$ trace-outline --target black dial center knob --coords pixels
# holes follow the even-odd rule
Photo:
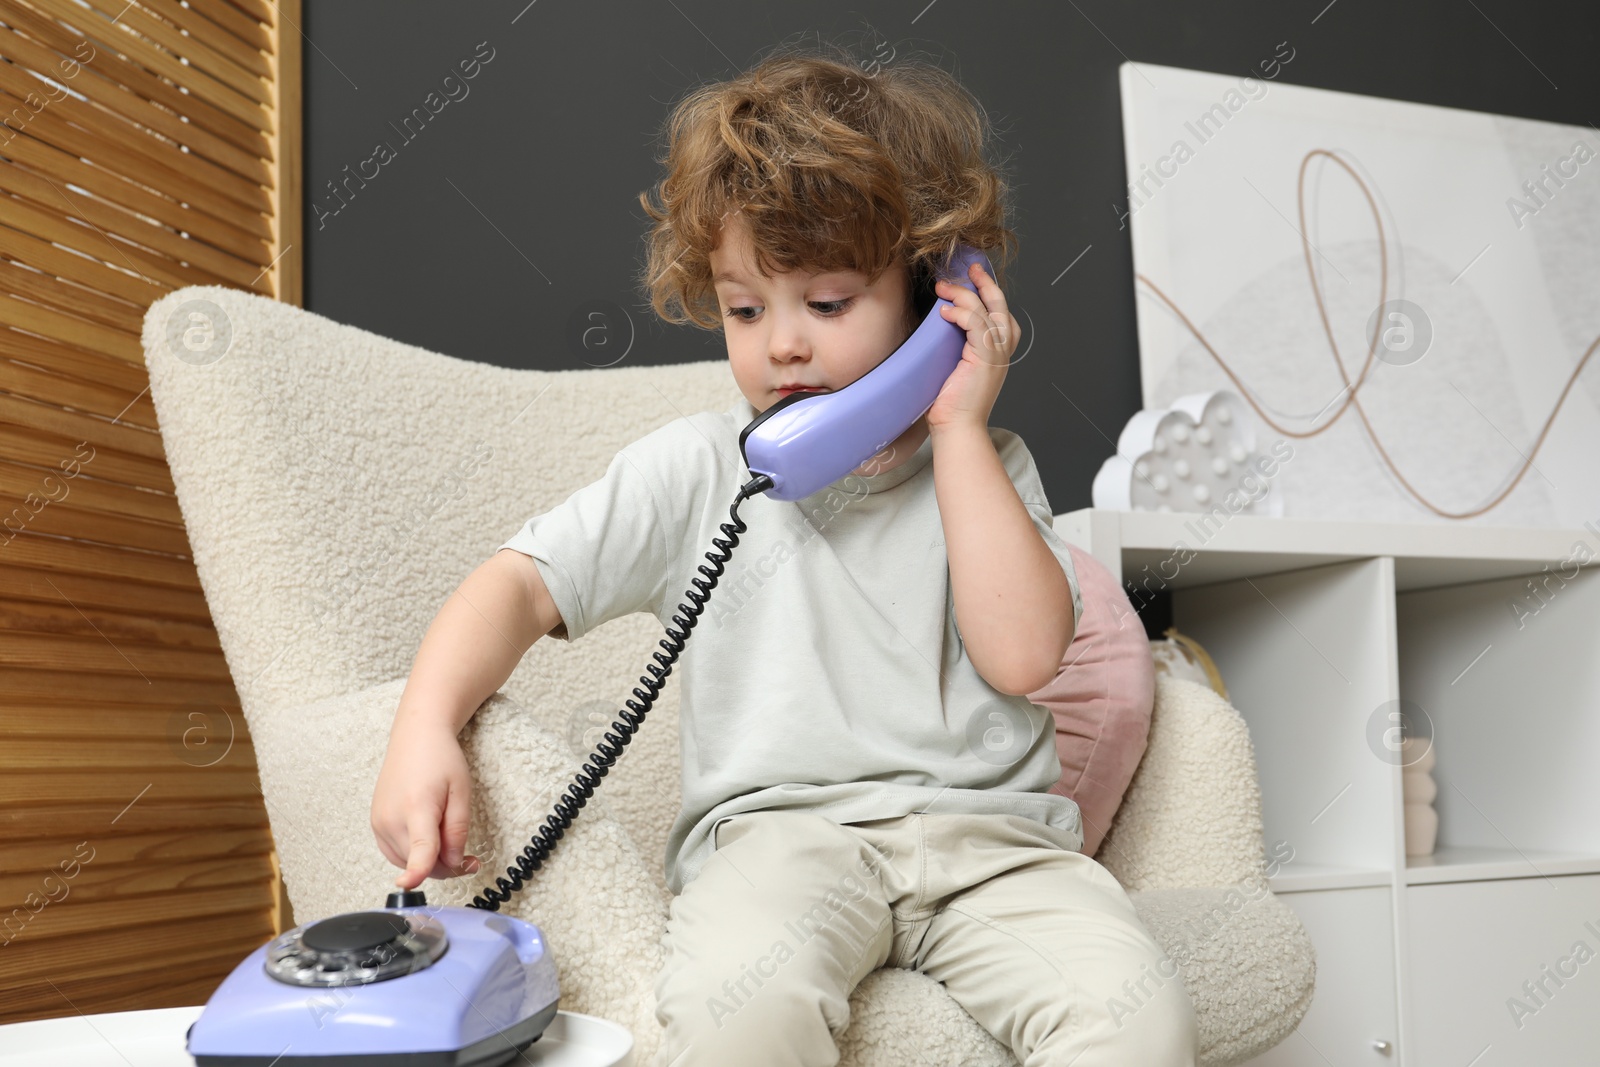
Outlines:
[[[410,925],[404,915],[384,912],[359,912],[327,919],[310,926],[304,931],[301,940],[305,947],[321,952],[347,952],[367,950],[389,942],[409,931]]]

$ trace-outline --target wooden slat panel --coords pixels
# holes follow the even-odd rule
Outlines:
[[[188,285],[218,285],[221,280],[142,251],[126,243],[113,242],[87,226],[69,221],[53,211],[40,211],[25,200],[0,194],[0,227],[11,227],[11,233],[33,238],[39,242],[57,243],[90,259],[98,259],[113,270],[129,270],[149,285],[157,285],[168,291]],[[40,269],[54,269],[53,264],[12,256]],[[62,271],[62,277],[73,277]],[[16,240],[8,235],[8,243]]]
[[[0,598],[0,630],[87,638],[100,636],[118,645],[151,646],[182,649],[219,656],[222,650],[214,628],[206,625],[104,611],[93,607],[72,606],[61,600],[53,604]],[[72,736],[72,730],[57,717],[40,716],[36,726],[51,736]],[[0,706],[0,724],[16,721],[12,712]],[[121,728],[125,734],[137,725],[137,719],[126,719]],[[94,736],[103,736],[107,727],[102,723]],[[56,724],[57,733],[47,730],[53,720]]]
[[[229,736],[229,719],[217,716],[174,721],[172,737],[161,741],[116,739],[95,742],[84,738],[65,745],[58,739],[19,739],[7,741],[7,751],[0,759],[0,770],[59,772],[78,770],[123,771],[151,774],[184,773],[183,767],[209,772],[227,770],[256,773],[256,759],[253,747],[247,740]],[[0,886],[4,885],[4,868],[0,868]],[[137,762],[132,758],[135,753],[143,758]]]
[[[199,919],[221,915],[252,913],[261,908],[263,890],[268,886],[265,878],[258,877],[240,884],[180,893],[111,895],[96,901],[77,902],[75,894],[59,902],[52,902],[34,916],[26,928],[26,940],[36,942],[47,933],[53,939],[98,931],[108,932],[120,928],[139,929],[189,917]],[[90,969],[87,973],[117,973],[116,968],[127,964],[117,963],[100,972]],[[32,930],[34,926],[47,923],[50,929]],[[19,947],[24,938],[18,938],[12,947]]]
[[[244,182],[211,165],[191,155],[174,151],[175,159],[155,151],[145,151],[114,142],[70,123],[62,108],[52,106],[32,116],[22,137],[31,137],[66,150],[114,174],[136,180],[221,217],[233,218],[243,209],[263,213],[270,212],[270,191]],[[0,94],[0,110],[8,111],[15,106],[15,97]],[[144,139],[153,148],[162,144],[152,137]]]
[[[79,283],[94,290],[114,295],[146,307],[174,287],[149,279],[135,276],[101,262],[54,246],[50,242],[20,231],[0,226],[0,255]],[[11,198],[0,198],[12,203]]]
[[[120,485],[145,488],[170,494],[175,492],[169,469],[161,462],[141,458],[100,446],[81,438],[74,440],[35,430],[25,430],[0,422],[0,455],[9,456],[19,461],[67,473],[73,470],[71,464],[77,462],[83,470],[92,469],[96,478]]]
[[[96,861],[75,870],[70,894],[40,910],[2,951],[0,1021],[199,1002],[288,916],[246,721],[195,572],[149,396],[140,337],[149,304],[181,284],[220,284],[300,302],[300,0],[135,0],[0,0],[0,94],[0,216],[0,695],[0,923],[80,841],[97,845]],[[279,826],[297,841],[317,828]],[[204,716],[201,744],[193,740],[195,715]]]
[[[238,697],[231,684],[180,679],[164,679],[157,685],[129,684],[128,679],[110,675],[20,669],[0,666],[0,682],[6,685],[7,698],[24,702],[58,702],[67,708],[108,702],[130,702],[141,701],[165,705],[192,702],[237,703]],[[76,799],[98,799],[103,804],[111,801],[101,796],[79,798],[71,795],[56,797],[52,799],[37,797],[15,800],[16,804],[38,805],[57,804]],[[146,783],[140,783],[139,787],[127,793],[127,798],[133,798]]]
[[[0,28],[0,52],[20,65],[0,80],[1,85],[18,100],[26,100],[31,92],[47,112],[57,109],[84,128],[124,145],[135,152],[146,151],[167,159],[167,166],[174,166],[171,156],[187,156],[196,165],[232,182],[244,179],[267,186],[273,181],[269,162],[191,123],[182,123],[176,115],[156,107],[133,93],[104,79],[74,78],[71,83],[74,89],[107,109],[101,110],[60,90],[46,96],[42,84],[22,71],[27,67],[49,76],[57,72],[61,57],[43,45]],[[133,112],[130,118],[123,118],[119,111]],[[178,145],[186,145],[190,151],[183,154]]]
[[[187,803],[208,802],[212,799],[238,799],[259,795],[259,781],[254,767],[242,771],[220,767],[196,768],[184,767],[181,774],[167,769],[89,773],[56,772],[42,773],[11,771],[0,777],[0,805],[11,806],[57,803],[72,800],[108,803],[119,797],[135,797],[160,777],[160,799]],[[124,677],[116,682],[124,689],[132,688]],[[152,790],[145,799],[156,799],[156,791]]]
[[[190,265],[140,249],[125,242],[112,240],[100,230],[84,223],[74,215],[64,216],[58,211],[47,211],[29,201],[0,194],[0,223],[17,231],[57,243],[108,263],[114,267],[124,267],[153,282],[176,288],[188,285],[232,284],[247,289],[257,288]],[[270,286],[261,285],[259,292],[270,296]]]
[[[135,336],[67,314],[0,292],[0,324],[66,342],[88,350],[121,359],[131,364],[142,361],[143,351]],[[0,220],[5,218],[5,200],[0,197]]]
[[[207,192],[195,182],[192,190],[173,189],[185,202],[157,195],[131,179],[147,181],[159,178],[160,169],[146,164],[126,177],[78,157],[36,137],[23,134],[4,144],[4,156],[42,175],[49,176],[59,184],[70,183],[90,191],[100,197],[146,215],[246,259],[251,259],[256,242],[272,239],[271,223],[257,210],[241,211],[238,205],[224,197]],[[83,140],[82,150],[95,151],[91,138],[72,127],[44,125],[46,138],[60,140],[65,136]],[[224,220],[217,213],[229,215]]]
[[[0,291],[19,295],[57,311],[94,322],[126,334],[137,335],[142,328],[143,308],[58,279],[53,275],[26,268],[9,260],[0,259]],[[14,167],[0,167],[0,184],[19,169]]]
[[[89,832],[105,838],[101,828],[123,835],[179,834],[183,835],[210,834],[226,831],[256,831],[268,833],[266,814],[260,797],[229,801],[213,801],[200,810],[145,802],[149,794],[128,806],[135,796],[100,805],[26,805],[0,810],[0,841],[32,841],[48,848],[60,842],[79,842]]]
[[[86,381],[40,370],[17,362],[3,361],[0,365],[0,388],[15,396],[32,398],[46,403],[72,407],[152,430],[156,428],[156,418],[147,391],[130,398],[123,389],[102,387]],[[4,333],[0,337],[10,338],[11,333]]]
[[[241,286],[249,286],[267,264],[265,244],[258,243],[259,262],[253,262],[215,249],[107,203],[63,187],[42,176],[17,167],[0,168],[0,188],[32,201],[42,209],[67,212],[94,225],[100,231],[125,238],[170,258],[185,260]]]
[[[53,605],[66,604],[92,614],[95,610],[145,613],[154,621],[195,622],[212,625],[202,592],[181,590],[90,575],[46,571],[19,566],[6,555],[0,555],[7,565],[0,567],[0,596],[13,600],[24,600]],[[0,541],[0,554],[9,552]]]
[[[150,428],[139,428],[124,419],[119,422],[108,421],[115,413],[104,420],[78,411],[66,411],[48,404],[0,392],[0,422],[37,430],[75,442],[86,441],[98,449],[103,446],[137,457],[166,462],[160,436]],[[15,348],[21,335],[12,331],[0,337],[0,344]],[[8,388],[5,371],[16,364],[0,363],[0,389]],[[142,392],[132,400],[142,401],[147,394]],[[161,484],[150,487],[171,491]]]
[[[286,34],[299,34],[298,22],[300,5],[297,0],[282,6],[291,10],[285,13],[286,26],[279,27],[279,7],[268,0],[228,0],[248,16],[269,29],[281,31],[276,37]],[[281,44],[276,50],[282,51]]]
[[[50,434],[84,440],[138,456],[165,460],[166,455],[154,426],[140,427],[122,416],[124,410],[155,411],[145,403],[150,382],[133,378],[140,368],[117,358],[90,352],[16,330],[0,330],[0,344],[13,367],[18,369],[19,378],[3,378],[0,389],[30,389],[30,374],[43,374],[77,386],[97,386],[109,391],[103,397],[124,398],[122,406],[100,418],[87,419],[74,411],[61,411],[77,418],[61,422],[37,411],[43,405],[30,405],[24,410],[12,411],[17,394],[0,394],[0,422],[11,422]]]
[[[67,98],[34,115],[23,134],[81,154],[98,165],[116,173],[138,177],[143,181],[157,180],[154,186],[179,195],[189,203],[219,205],[215,210],[228,215],[243,208],[255,211],[270,210],[260,202],[271,194],[266,189],[192,153],[185,152],[81,102]],[[0,106],[8,111],[17,105],[7,89],[0,97]]]
[[[262,81],[266,72],[253,73],[228,60],[194,37],[187,37],[153,13],[135,3],[125,3],[120,0],[84,0],[87,4],[113,19],[120,18],[116,25],[125,31],[125,36],[137,35],[160,46],[175,57],[188,60],[187,71],[202,71],[214,80],[263,106],[269,106],[272,100],[271,88]],[[174,78],[178,82],[196,91],[189,81]]]
[[[107,1012],[184,1007],[206,1004],[225,976],[254,948],[236,948],[233,955],[216,960],[184,965],[181,975],[209,975],[190,981],[152,983],[148,975],[132,975],[65,985],[60,982],[41,984],[39,992],[28,991],[25,999],[12,1002],[33,1004],[48,1000],[50,1007],[40,1007],[31,1015],[8,1015],[0,1008],[0,1024],[32,1018],[46,1019],[77,1014],[76,1004],[91,1003]],[[257,943],[263,943],[269,938],[263,937]]]
[[[125,546],[174,557],[187,551],[189,547],[186,531],[180,526],[152,523],[51,503],[34,512],[25,504],[19,495],[5,500],[7,519],[24,523],[17,537],[49,535],[75,538],[104,545]],[[20,527],[8,526],[11,531]],[[31,507],[39,508],[36,501]]]
[[[15,707],[0,706],[0,722],[16,726],[15,741],[40,746],[56,741],[58,748],[77,748],[85,745],[94,750],[106,750],[105,760],[117,760],[113,747],[122,743],[168,746],[163,760],[176,753],[188,766],[208,766],[230,739],[244,749],[246,763],[253,765],[253,743],[244,714],[236,702],[229,704],[176,702],[169,706],[151,705],[94,706],[67,717],[49,703],[21,704]],[[222,743],[208,753],[198,750],[213,739]],[[0,753],[0,764],[13,757]],[[219,649],[210,653],[220,657]]]
[[[38,499],[29,504],[14,496],[4,502],[7,533],[18,538],[47,536],[75,538],[85,543],[97,543],[108,546],[138,548],[151,553],[164,553],[167,558],[177,557],[176,547],[188,548],[187,535],[183,529],[71,508],[65,505],[47,504],[40,509]]]
[[[130,396],[125,390],[50,371],[8,360],[0,363],[0,387],[14,397],[27,397],[105,416],[101,426],[110,426],[112,419],[129,427],[136,427],[155,432],[155,405],[150,401],[149,386]],[[6,330],[0,337],[8,339],[25,335]],[[7,303],[0,302],[0,315]]]
[[[69,82],[86,71],[113,86],[130,89],[137,99],[154,102],[246,152],[257,153],[264,137],[273,132],[269,114],[258,107],[248,104],[246,116],[236,116],[218,109],[106,48],[96,48],[82,36],[66,29],[58,22],[13,1],[6,4],[6,23],[61,55],[52,71],[42,71],[58,82]],[[131,118],[142,112],[133,104],[131,111],[122,111]],[[270,159],[270,152],[260,154]]]
[[[270,78],[271,71],[259,49],[253,48],[203,18],[194,18],[192,12],[169,0],[140,0],[142,7],[164,20],[158,24],[163,33],[162,43],[173,42],[168,48],[203,69],[213,66],[224,68],[232,74],[243,71],[256,75],[257,81]],[[270,103],[270,89],[264,89],[267,95],[262,104]],[[185,36],[178,29],[179,25],[189,33]]]
[[[148,373],[144,368],[119,359],[85,351],[56,341],[12,330],[0,334],[0,344],[8,358],[49,374],[81,383],[103,386],[126,398],[125,403],[142,403],[148,390]],[[113,437],[104,438],[107,445],[140,455],[150,455],[164,459],[164,449],[158,447],[152,451],[149,446],[153,441],[159,446],[160,436],[153,425],[132,430],[138,440],[120,441]],[[123,431],[135,425],[125,418],[111,424],[108,419],[99,425],[109,425],[113,431]],[[0,422],[8,421],[8,415],[0,409]],[[78,433],[77,440],[85,439]]]
[[[9,565],[95,576],[125,579],[136,583],[171,586],[178,589],[201,591],[192,560],[175,558],[147,552],[137,552],[86,543],[75,543],[43,538],[24,530],[3,546]]]
[[[128,676],[133,684],[153,684],[159,680],[173,679],[226,681],[231,677],[225,660],[219,652],[185,650],[138,644],[128,641],[109,641],[101,637],[87,638],[67,637],[11,631],[0,645],[0,666],[61,671],[70,670]],[[0,751],[0,766],[16,770],[31,769],[12,760],[21,758],[24,742],[17,742]]]
[[[28,493],[38,493],[50,501],[47,507],[61,506],[106,517],[133,518],[166,525],[181,535],[183,525],[181,512],[175,496],[120,485],[97,478],[83,465],[82,458],[75,458],[76,467],[41,469],[0,460],[0,498],[24,499]],[[85,448],[81,456],[86,458],[92,454]]]
[[[214,929],[214,936],[241,937],[239,917],[250,917],[250,922],[266,920],[268,881],[263,877],[250,885],[161,897],[142,896],[113,902],[77,905],[70,896],[62,902],[49,904],[32,916],[12,942],[4,947],[8,964],[3,982],[21,985],[18,979],[31,975],[67,973],[79,977],[107,976],[149,969],[154,958],[164,973],[177,961],[167,953],[189,943],[196,958],[216,952],[215,943],[202,949],[201,929]],[[233,930],[206,922],[234,917]],[[57,961],[48,955],[52,949],[62,954]],[[8,989],[0,998],[9,1000],[12,994]],[[166,923],[176,924],[174,929],[162,929]]]
[[[19,982],[8,974],[0,974],[0,1023],[76,1015],[82,1011],[121,1011],[201,1005],[241,961],[273,937],[265,912],[249,911],[191,923],[173,923],[148,929],[122,929],[99,939],[99,953],[77,949],[58,967],[41,951],[17,960],[23,974],[29,964],[36,974],[48,974],[50,981]],[[74,978],[89,969],[107,969],[97,957],[102,954],[120,962],[126,972]],[[180,985],[170,985],[173,975],[206,974],[213,976]],[[26,935],[5,949],[9,953],[27,944]],[[152,960],[158,961],[159,976],[150,975]],[[71,966],[74,960],[87,960],[86,966]],[[93,933],[81,941],[94,942]]]
[[[65,22],[84,32],[97,48],[109,50],[189,90],[191,94],[223,111],[248,122],[250,113],[261,110],[261,102],[252,100],[197,69],[183,64],[169,53],[145,38],[123,30],[120,21],[114,28],[107,20],[86,16],[83,10],[60,0],[26,0],[32,7],[59,17]]]
[[[247,956],[276,936],[267,924],[267,912],[251,910],[213,917],[197,924],[167,923],[150,929],[128,928],[110,931],[100,944],[103,954],[123,953],[122,970],[86,978],[76,977],[86,969],[70,966],[71,959],[86,959],[83,948],[74,947],[72,957],[55,966],[51,960],[38,960],[32,984],[20,984],[8,974],[0,978],[0,1024],[36,1018],[67,1016],[102,1010],[108,1012],[203,1005],[223,979]],[[76,946],[92,941],[92,935],[79,935],[62,942]],[[159,973],[151,974],[151,959],[160,960]],[[151,940],[155,936],[169,939],[164,945]],[[30,1012],[20,1011],[23,1004],[35,1009]],[[106,970],[106,966],[96,963],[94,970]],[[27,943],[20,937],[17,948]]]
[[[87,863],[67,859],[75,854],[70,851],[41,868],[0,868],[0,914],[9,913],[13,908],[26,907],[29,893],[50,899],[41,889],[41,879],[47,875],[55,876],[49,887],[64,887],[70,895],[48,906],[69,901],[86,905],[142,894],[167,894],[261,884],[261,870],[253,864],[241,864],[237,858],[220,857],[125,864],[106,864],[97,845],[91,844],[93,851],[86,849],[80,854],[93,858]]]
[[[109,517],[132,518],[166,525],[181,532],[182,516],[175,495],[120,484],[100,477],[92,466],[99,457],[98,452],[84,442],[80,442],[59,457],[58,461],[42,468],[0,460],[0,499],[25,500],[29,493],[36,494],[49,501],[48,506],[60,506]]]
[[[223,0],[188,0],[188,6],[211,22],[253,47],[270,55],[275,48],[272,36],[261,23]]]
[[[235,858],[266,855],[272,850],[273,842],[265,826],[237,829],[207,830],[189,829],[179,832],[132,834],[122,832],[120,819],[114,834],[98,834],[92,845],[94,850],[91,864],[96,867],[111,867],[122,864],[137,865],[200,859]],[[60,864],[74,853],[74,844],[64,844],[60,839],[12,841],[0,835],[0,871],[13,873],[26,870],[60,870]]]
[[[274,200],[273,215],[276,226],[274,248],[278,252],[272,276],[277,299],[297,305],[303,304],[303,249],[295,247],[303,244],[303,199],[302,124],[297,121],[283,121],[273,136],[278,177],[273,193]],[[283,0],[282,21],[279,46],[272,57],[278,114],[297,117],[302,111],[302,34],[297,23],[300,13],[300,0]]]
[[[175,708],[93,708],[65,717],[59,708],[44,705],[0,706],[0,732],[17,740],[49,740],[75,744],[83,740],[133,739],[167,739],[177,724],[206,726],[221,737],[231,733],[243,743],[252,743],[241,708],[222,705],[195,706],[181,705]],[[5,845],[0,841],[0,870],[4,870]]]
[[[4,87],[20,99],[35,93],[45,109],[66,102],[66,91],[20,74],[26,66],[104,107],[106,122],[124,122],[145,128],[164,140],[185,145],[194,153],[243,176],[256,176],[271,150],[263,130],[254,130],[230,115],[214,112],[213,126],[218,126],[219,134],[205,126],[181,120],[193,99],[164,84],[148,74],[132,74],[138,70],[107,51],[92,53],[82,38],[49,28],[57,24],[23,14],[35,42],[16,33],[0,38],[0,44],[17,52],[10,57],[21,65]],[[106,77],[84,77],[85,69],[100,75],[115,70],[154,91],[166,107],[157,107],[143,95]]]

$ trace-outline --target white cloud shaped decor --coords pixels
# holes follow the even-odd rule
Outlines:
[[[1269,457],[1258,451],[1255,431],[1247,409],[1238,396],[1226,390],[1180,396],[1169,409],[1139,411],[1131,418],[1118,438],[1117,454],[1107,459],[1093,481],[1092,494],[1094,507],[1108,509],[1207,513],[1220,506],[1230,514],[1282,515],[1282,494],[1273,490],[1273,479],[1282,463],[1294,454],[1291,446],[1282,441]]]

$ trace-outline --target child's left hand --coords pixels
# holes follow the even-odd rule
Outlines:
[[[954,305],[941,310],[945,320],[967,330],[967,340],[960,362],[942,388],[927,415],[930,431],[966,422],[985,427],[1019,341],[1019,326],[1009,312],[1003,292],[980,264],[972,264],[969,275],[977,291],[940,278],[935,293]]]

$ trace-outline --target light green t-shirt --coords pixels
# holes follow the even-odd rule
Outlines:
[[[934,490],[931,439],[902,464],[871,476],[849,475],[803,500],[784,502],[759,494],[740,505],[745,530],[679,659],[682,808],[670,831],[665,858],[668,886],[678,894],[712,854],[718,821],[749,810],[801,809],[847,824],[920,812],[1015,813],[1083,838],[1076,802],[1047,791],[1061,776],[1050,710],[992,688],[971,664],[957,628],[944,537]],[[565,624],[551,635],[571,641],[615,617],[646,610],[668,625],[726,521],[738,489],[750,476],[741,459],[738,434],[758,413],[742,398],[732,409],[680,417],[620,450],[601,478],[530,521],[503,545],[533,557]],[[1075,623],[1083,606],[1069,550],[1052,528],[1052,512],[1030,453],[1017,434],[991,426],[991,439],[1034,523],[1070,580]]]

